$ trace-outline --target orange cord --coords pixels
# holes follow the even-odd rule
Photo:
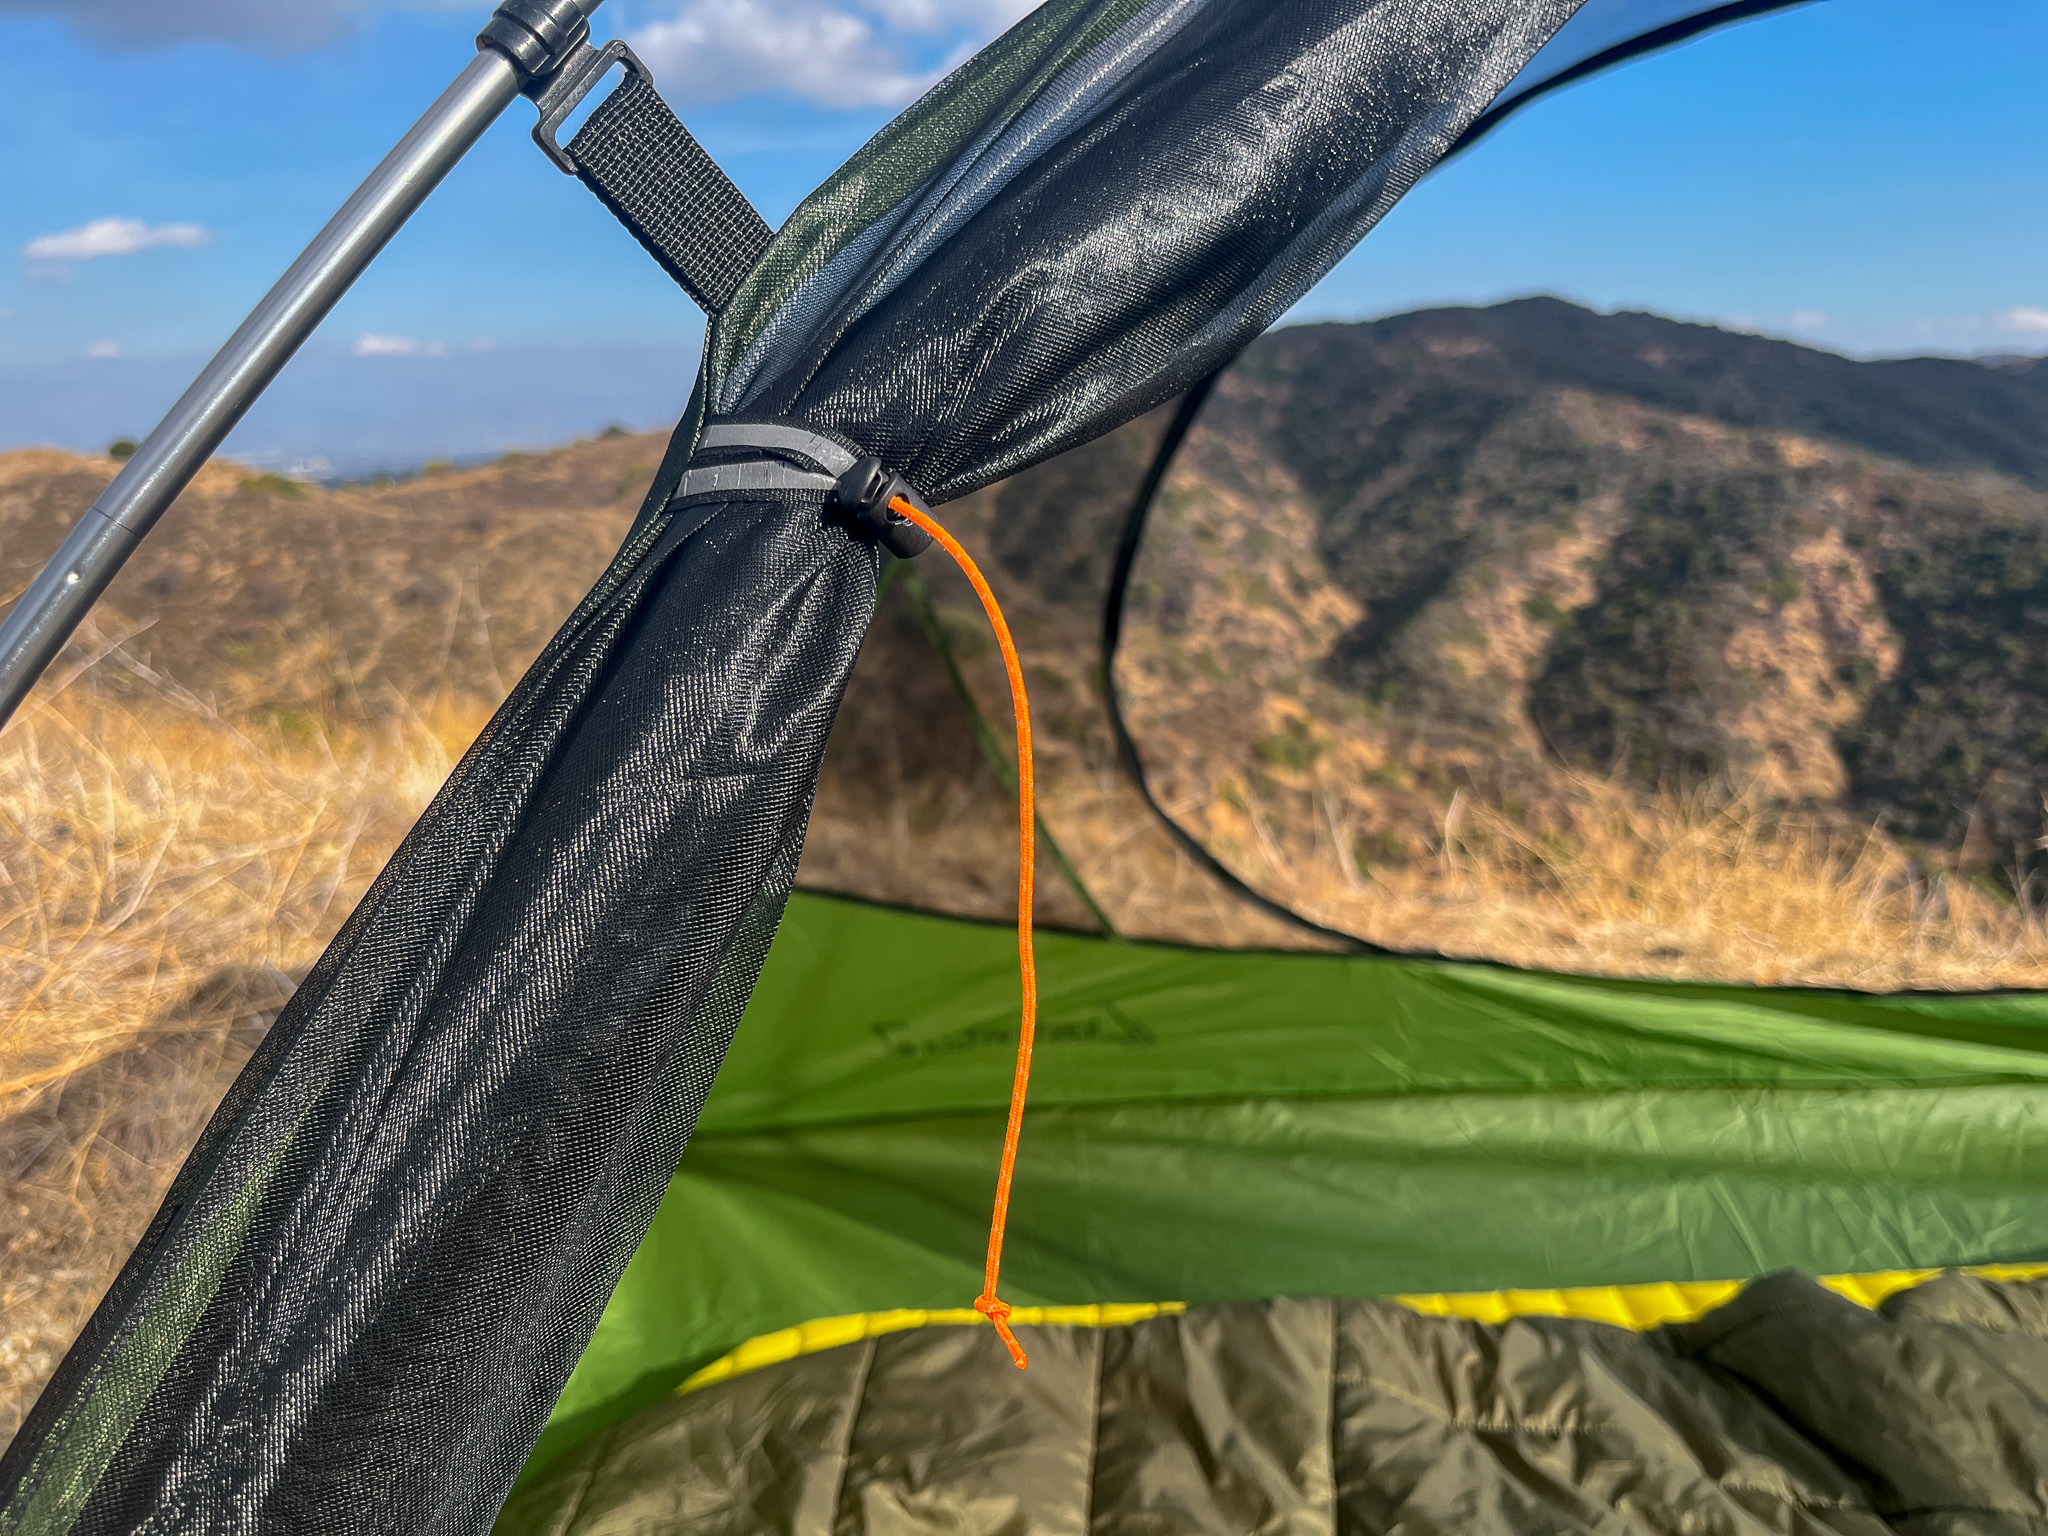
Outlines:
[[[1023,670],[1000,605],[972,557],[943,527],[905,498],[893,498],[891,509],[920,527],[945,549],[971,582],[987,614],[1001,649],[1010,684],[1018,747],[1020,846],[1017,925],[1022,987],[1022,1009],[1017,1060],[987,1250],[984,1290],[973,1306],[990,1319],[1019,1369],[1026,1368],[1027,1358],[1008,1323],[1012,1308],[996,1296],[1010,1196],[1029,1082],[1037,1012],[1037,993],[1033,931],[1035,856],[1035,792],[1029,706]]]

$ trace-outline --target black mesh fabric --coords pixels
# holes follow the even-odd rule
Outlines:
[[[518,687],[286,1011],[204,1135],[151,1232],[10,1452],[6,1530],[404,1532],[486,1529],[654,1211],[755,978],[792,882],[824,740],[873,603],[876,554],[803,504],[763,502],[695,507],[629,554]]]
[[[889,238],[813,280],[792,302],[806,313],[800,334],[779,337],[774,323],[714,385],[713,411],[791,415],[847,433],[941,501],[993,482],[1148,411],[1217,369],[1287,311],[1444,152],[1575,8],[1577,0],[1232,0],[1171,4],[1161,0],[1068,68],[1102,78],[1056,117],[1050,106],[991,127],[969,165],[951,165],[890,214]],[[767,267],[788,254],[771,246]]]
[[[845,435],[943,501],[1103,433],[1190,386],[1281,314],[1436,160],[1576,6],[1565,0],[1052,0],[906,114],[790,219],[712,325],[700,393],[625,552],[521,683],[284,1014],[208,1129],[149,1233],[0,1466],[0,1532],[480,1532],[488,1527],[655,1209],[745,1002],[793,877],[827,735],[875,599],[878,556],[811,499],[667,503],[704,415],[784,416]]]

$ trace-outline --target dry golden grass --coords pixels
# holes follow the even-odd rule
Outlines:
[[[289,992],[442,780],[478,719],[401,717],[352,736],[307,730],[294,739],[258,739],[192,706],[137,713],[79,688],[30,707],[0,740],[0,1192],[9,1221],[0,1275],[0,1440],[8,1436],[127,1253],[211,1108]]]
[[[1910,857],[1878,832],[1783,806],[1755,786],[1721,783],[1682,794],[1647,795],[1621,782],[1561,773],[1565,796],[1542,834],[1497,806],[1454,795],[1433,846],[1375,866],[1361,861],[1339,796],[1315,796],[1316,814],[1287,820],[1256,800],[1241,778],[1208,802],[1169,808],[1253,887],[1328,926],[1401,951],[1494,960],[1537,969],[1674,980],[1838,987],[1862,990],[2048,988],[2048,921],[1989,881],[1963,879]],[[1006,827],[960,803],[961,786],[856,799],[827,782],[806,854],[805,883],[901,903],[1000,919],[1013,912],[1014,855]],[[1044,817],[1119,930],[1130,936],[1222,945],[1302,947],[1315,941],[1234,896],[1174,846],[1117,773],[1055,773],[1043,791]],[[1041,919],[1085,931],[1089,919],[1047,862],[1040,868]]]
[[[8,1436],[130,1249],[220,1093],[484,719],[485,711],[600,564],[648,445],[627,440],[449,482],[326,497],[275,594],[242,567],[172,579],[252,515],[228,486],[132,582],[133,614],[111,605],[94,633],[0,740],[0,1211],[0,1440]],[[1536,822],[1460,793],[1428,830],[1430,794],[1391,854],[1362,864],[1360,846],[1389,847],[1385,809],[1349,754],[1333,751],[1296,770],[1231,757],[1243,722],[1218,705],[1219,729],[1145,731],[1181,818],[1256,886],[1315,917],[1395,948],[1477,956],[1541,968],[1654,977],[1863,987],[2048,987],[2048,928],[2026,907],[1912,861],[1886,840],[1738,786],[1660,797],[1560,770]],[[915,630],[878,624],[835,742],[801,876],[806,885],[992,918],[1008,915],[1014,887],[1013,823],[940,667]],[[1223,945],[1312,944],[1221,887],[1166,836],[1110,762],[1088,668],[1026,594],[1018,606],[1041,714],[1044,817],[1123,933]],[[424,507],[469,539],[449,581],[401,549],[411,586],[360,574],[330,579],[336,547],[399,541]],[[60,521],[100,478],[69,462],[31,511]],[[1047,864],[1039,870],[1045,920],[1086,929],[1086,913]],[[961,642],[985,711],[1000,724],[1005,695],[990,655]],[[979,616],[958,603],[961,635],[978,636]],[[301,623],[315,598],[334,614]]]
[[[1833,816],[1787,807],[1751,784],[1718,783],[1684,793],[1649,795],[1616,781],[1560,772],[1561,805],[1550,808],[1551,830],[1539,833],[1502,809],[1458,794],[1447,804],[1435,848],[1385,865],[1362,865],[1334,797],[1320,800],[1322,827],[1276,828],[1254,814],[1242,791],[1198,814],[1225,860],[1263,889],[1319,920],[1393,948],[1493,959],[1536,968],[1681,980],[1838,987],[1877,991],[2048,988],[2048,928],[2041,913],[1990,882],[1962,878],[1909,856],[1875,829],[1849,827]]]
[[[881,794],[828,779],[820,790],[799,878],[803,886],[901,905],[999,921],[1013,920],[1016,902],[1015,814],[1000,803],[992,775],[985,784],[897,785]],[[1320,947],[1305,931],[1264,914],[1208,874],[1174,844],[1119,774],[1071,772],[1040,776],[1041,819],[1077,866],[1090,892],[1125,937],[1230,947]],[[1094,931],[1092,918],[1041,848],[1037,877],[1039,923],[1083,932]]]
[[[11,1220],[0,1266],[0,1437],[11,1432],[129,1249],[226,1084],[482,721],[479,706],[423,717],[399,705],[366,723],[279,735],[236,725],[168,686],[158,702],[139,710],[78,687],[34,706],[0,740],[0,1185]],[[1343,818],[1328,806],[1314,825],[1279,825],[1241,790],[1201,807],[1179,807],[1249,879],[1321,919],[1396,947],[1478,955],[1539,967],[1660,977],[1884,987],[2048,986],[2048,933],[2034,914],[1968,883],[1926,874],[1881,838],[1790,814],[1758,794],[1722,789],[1659,799],[1581,777],[1565,825],[1539,837],[1497,808],[1456,798],[1433,852],[1385,867],[1359,868]],[[805,883],[994,917],[1008,911],[1014,856],[1001,812],[907,780],[879,798],[826,784],[805,865]],[[1223,891],[1166,839],[1116,774],[1069,769],[1050,776],[1046,818],[1125,933],[1227,944],[1303,942]],[[1082,928],[1086,919],[1047,865],[1045,918]]]

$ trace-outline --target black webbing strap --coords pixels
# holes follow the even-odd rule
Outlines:
[[[579,177],[702,308],[715,314],[729,302],[770,241],[772,231],[753,206],[670,110],[643,73],[631,72],[592,113],[567,147]]]

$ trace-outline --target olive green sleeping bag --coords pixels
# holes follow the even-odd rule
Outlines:
[[[1022,1328],[1031,1369],[1015,1371],[990,1328],[927,1324],[788,1359],[676,1395],[579,1444],[518,1492],[497,1526],[502,1536],[1290,1536],[1808,1533],[2017,1536],[2048,1530],[2048,1282],[1996,1282],[1951,1273],[1866,1309],[1795,1273],[1758,1281],[1699,1320],[1647,1330],[1534,1315],[1496,1324],[1427,1315],[1391,1302],[1303,1299],[1207,1306],[1118,1326]]]

